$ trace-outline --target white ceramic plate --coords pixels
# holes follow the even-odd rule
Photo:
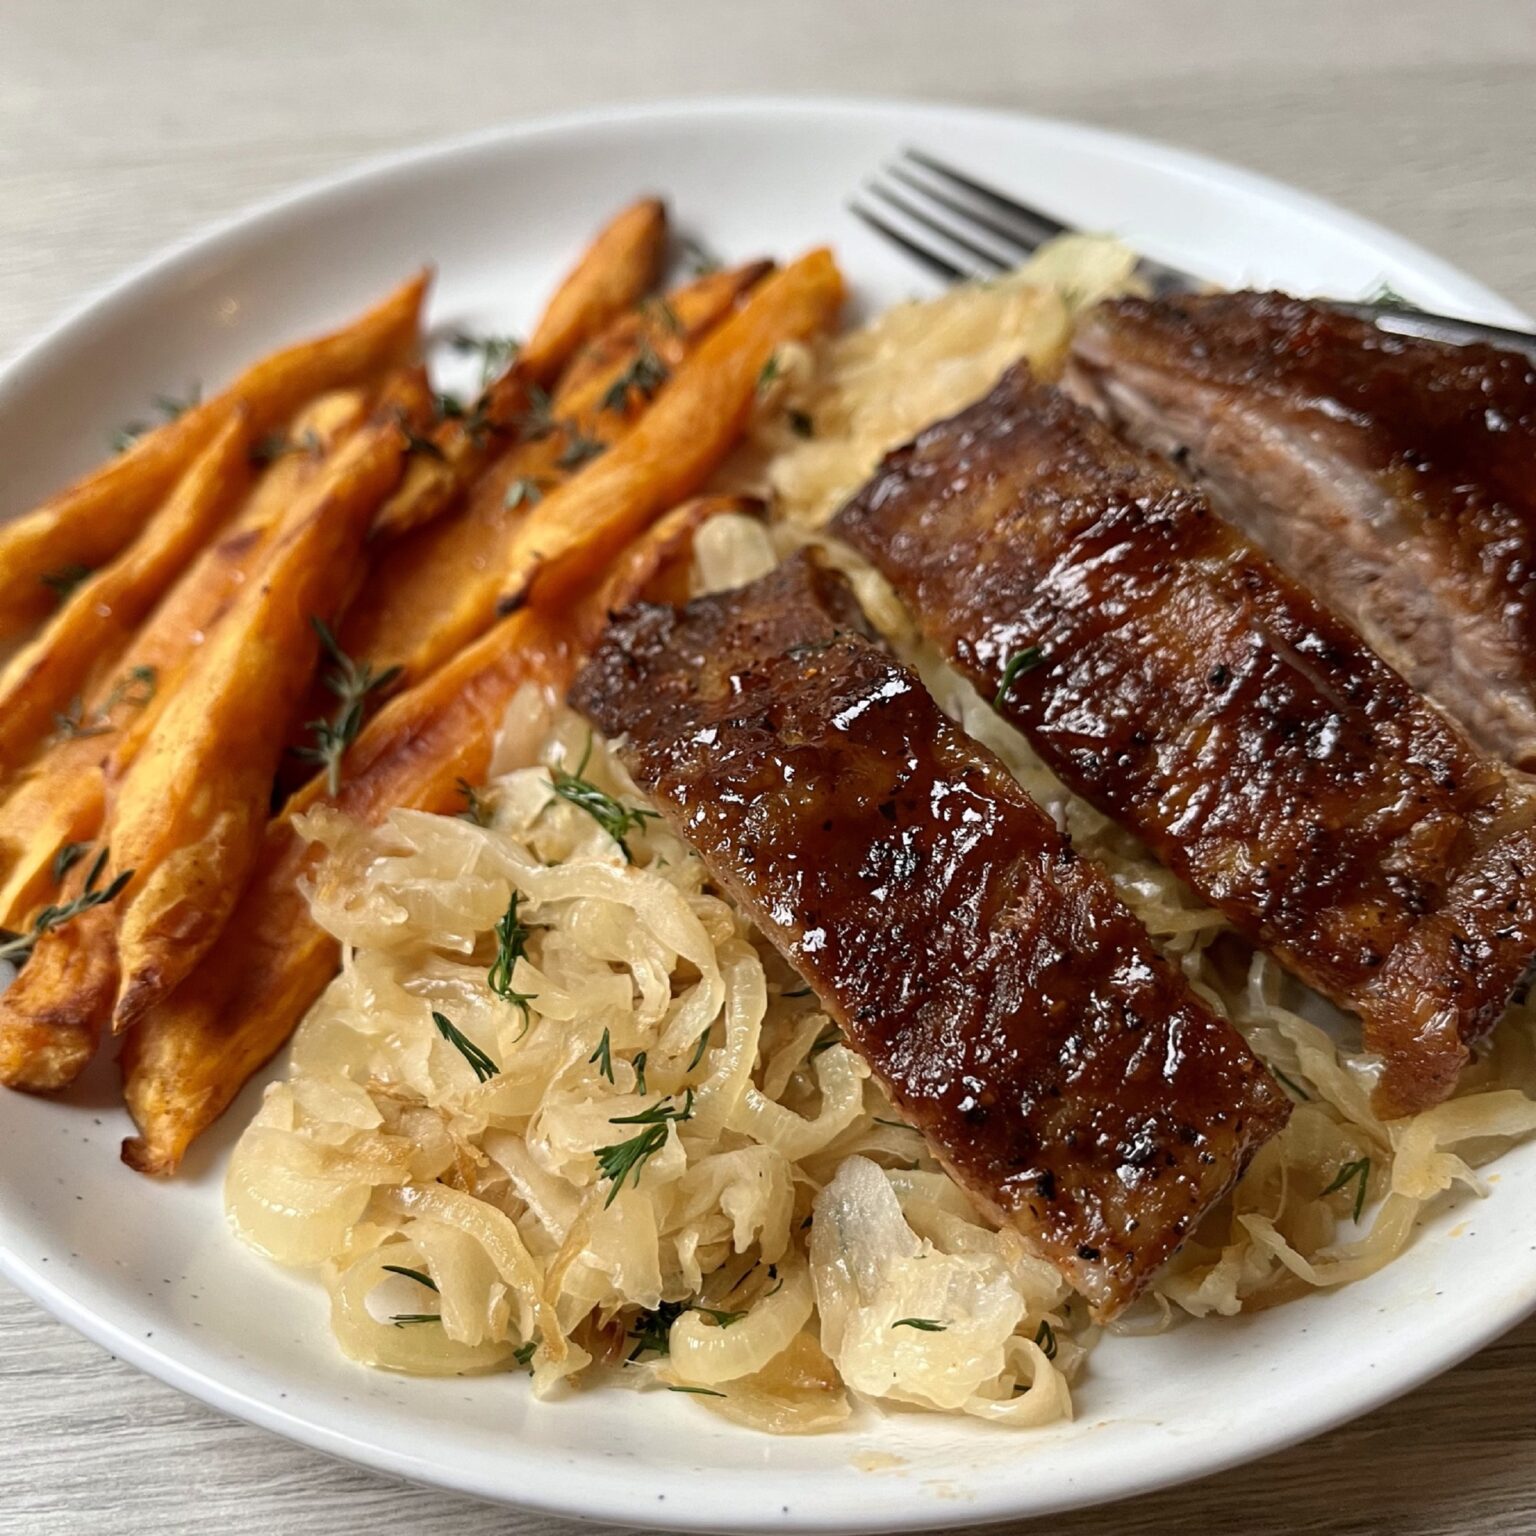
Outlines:
[[[1078,1390],[1075,1423],[1023,1433],[919,1413],[863,1414],[837,1436],[776,1441],[734,1429],[679,1397],[612,1390],[536,1405],[518,1374],[431,1382],[371,1372],[342,1360],[331,1342],[319,1285],[253,1257],[227,1234],[219,1200],[223,1161],[260,1092],[254,1083],[171,1185],[152,1184],[122,1168],[116,1150],[126,1128],[111,1067],[102,1067],[64,1104],[0,1095],[0,1270],[67,1322],[124,1358],[223,1409],[328,1452],[394,1473],[535,1509],[635,1525],[738,1530],[896,1530],[1041,1514],[1190,1479],[1309,1436],[1406,1390],[1492,1339],[1536,1306],[1536,1144],[1503,1159],[1493,1199],[1440,1212],[1400,1261],[1367,1282],[1256,1317],[1188,1326],[1155,1340],[1108,1340]],[[601,217],[643,190],[665,193],[680,224],[732,259],[832,242],[866,309],[930,287],[844,211],[847,194],[900,145],[921,145],[1087,227],[1115,230],[1146,250],[1223,281],[1361,296],[1384,280],[1425,305],[1519,323],[1519,313],[1457,271],[1377,228],[1294,191],[1189,154],[1064,124],[950,108],[857,102],[746,102],[661,107],[552,121],[400,157],[262,209],[137,272],[59,326],[0,376],[0,516],[20,510],[99,458],[112,428],[142,412],[150,393],[225,379],[244,359],[351,313],[426,258],[439,266],[434,318],[516,330]]]

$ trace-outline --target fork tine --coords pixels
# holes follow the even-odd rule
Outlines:
[[[933,175],[962,189],[1000,211],[1027,222],[1040,232],[1039,243],[1070,232],[1070,227],[1048,214],[1017,201],[937,160],[923,152],[909,146],[903,152],[906,157]]]
[[[938,220],[914,203],[876,182],[871,182],[866,191],[880,199],[920,226],[934,233],[997,270],[1005,270],[1014,264],[1008,257],[978,243],[966,234]]]
[[[913,239],[871,210],[851,202],[848,206],[849,211],[877,233],[903,250],[917,262],[947,282],[963,281],[975,275]]]
[[[900,163],[886,166],[886,174],[904,185],[920,193],[932,202],[949,210],[972,226],[983,230],[1024,256],[1032,255],[1044,241],[1041,237],[1008,227],[944,191],[923,181]]]

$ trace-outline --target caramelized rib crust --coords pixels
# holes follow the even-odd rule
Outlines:
[[[1089,315],[1074,343],[1072,384],[1139,442],[1176,455],[1200,481],[1216,509],[1259,543],[1283,569],[1353,624],[1379,654],[1462,725],[1475,743],[1525,769],[1536,767],[1536,366],[1522,354],[1394,336],[1323,305],[1269,292],[1110,302]]]
[[[1119,443],[1096,418],[1017,367],[986,398],[895,452],[836,519],[837,531],[885,572],[925,630],[1071,787],[1138,834],[1163,862],[1301,978],[1362,1017],[1366,1043],[1386,1061],[1377,1103],[1389,1115],[1420,1109],[1450,1094],[1471,1047],[1491,1032],[1536,948],[1536,909],[1529,872],[1536,871],[1536,789],[1480,753],[1341,622],[1287,578],[1157,459]]]
[[[627,767],[717,879],[806,978],[909,1119],[977,1199],[1014,1223],[1107,1318],[1127,1304],[1240,1174],[1253,1150],[1285,1122],[1289,1103],[1238,1035],[1206,1009],[1160,957],[1101,871],[1083,860],[998,762],[943,716],[916,678],[874,641],[844,581],[803,554],[754,585],[675,609],[641,605],[618,617],[575,685],[571,702],[621,745]]]

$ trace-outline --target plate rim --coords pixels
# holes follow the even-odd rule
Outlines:
[[[142,288],[169,282],[210,252],[261,234],[281,236],[281,223],[341,193],[377,187],[403,171],[522,143],[658,120],[734,116],[900,114],[1053,134],[1212,188],[1237,189],[1321,219],[1435,282],[1467,295],[1466,312],[1506,324],[1531,324],[1530,317],[1485,283],[1391,229],[1310,191],[1200,151],[1065,118],[923,97],[743,93],[609,104],[503,123],[377,154],[311,178],[194,229],[91,288],[43,329],[0,359],[0,407],[53,348],[102,317],[138,300]],[[722,1523],[706,1511],[636,1509],[600,1481],[586,1484],[579,1505],[554,1496],[558,1478],[511,1498],[460,1467],[399,1455],[329,1424],[301,1416],[157,1347],[97,1311],[6,1245],[0,1232],[0,1274],[57,1319],[134,1366],[220,1411],[332,1457],[384,1474],[534,1513],[575,1520],[671,1530],[853,1530],[848,1521],[799,1509],[779,1522],[759,1516]],[[1181,1471],[1168,1477],[1151,1461],[1105,1485],[1080,1490],[1064,1479],[1056,1493],[1019,1511],[1016,1490],[955,1506],[951,1515],[933,1503],[912,1501],[905,1512],[879,1506],[860,1529],[923,1530],[1046,1516],[1180,1486],[1268,1457],[1363,1416],[1454,1367],[1536,1313],[1535,1285],[1516,1307],[1470,1327],[1426,1365],[1416,1358],[1382,1363],[1369,1392],[1298,1426],[1279,1424],[1226,1447],[1180,1458]]]

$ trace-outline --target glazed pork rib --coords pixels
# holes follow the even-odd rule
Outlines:
[[[1107,1319],[1129,1302],[1235,1180],[1254,1150],[1286,1121],[1289,1103],[1235,1031],[1208,1011],[1162,959],[1103,873],[1083,860],[996,760],[945,719],[917,679],[874,641],[844,580],[803,554],[753,585],[674,609],[643,604],[618,617],[574,686],[571,702],[619,746],[626,766],[712,873],[806,978],[902,1110],[971,1193],[1020,1230]]]
[[[1101,306],[1086,319],[1075,340],[1071,384],[1136,440],[1179,457],[1202,484],[1216,509],[1260,544],[1283,569],[1353,624],[1384,659],[1461,723],[1475,743],[1525,769],[1536,767],[1536,366],[1526,357],[1479,345],[1460,347],[1391,335],[1326,306],[1273,293],[1235,293],[1150,301],[1126,299]]]
[[[1303,980],[1362,1017],[1366,1044],[1384,1058],[1376,1102],[1384,1114],[1409,1113],[1448,1096],[1471,1049],[1491,1032],[1536,950],[1536,786],[1475,749],[1350,629],[1286,577],[1159,460],[1122,444],[1086,410],[1018,367],[981,401],[893,453],[835,521],[836,531],[884,572],[927,633],[1072,788],[1139,835],[1162,862]]]

